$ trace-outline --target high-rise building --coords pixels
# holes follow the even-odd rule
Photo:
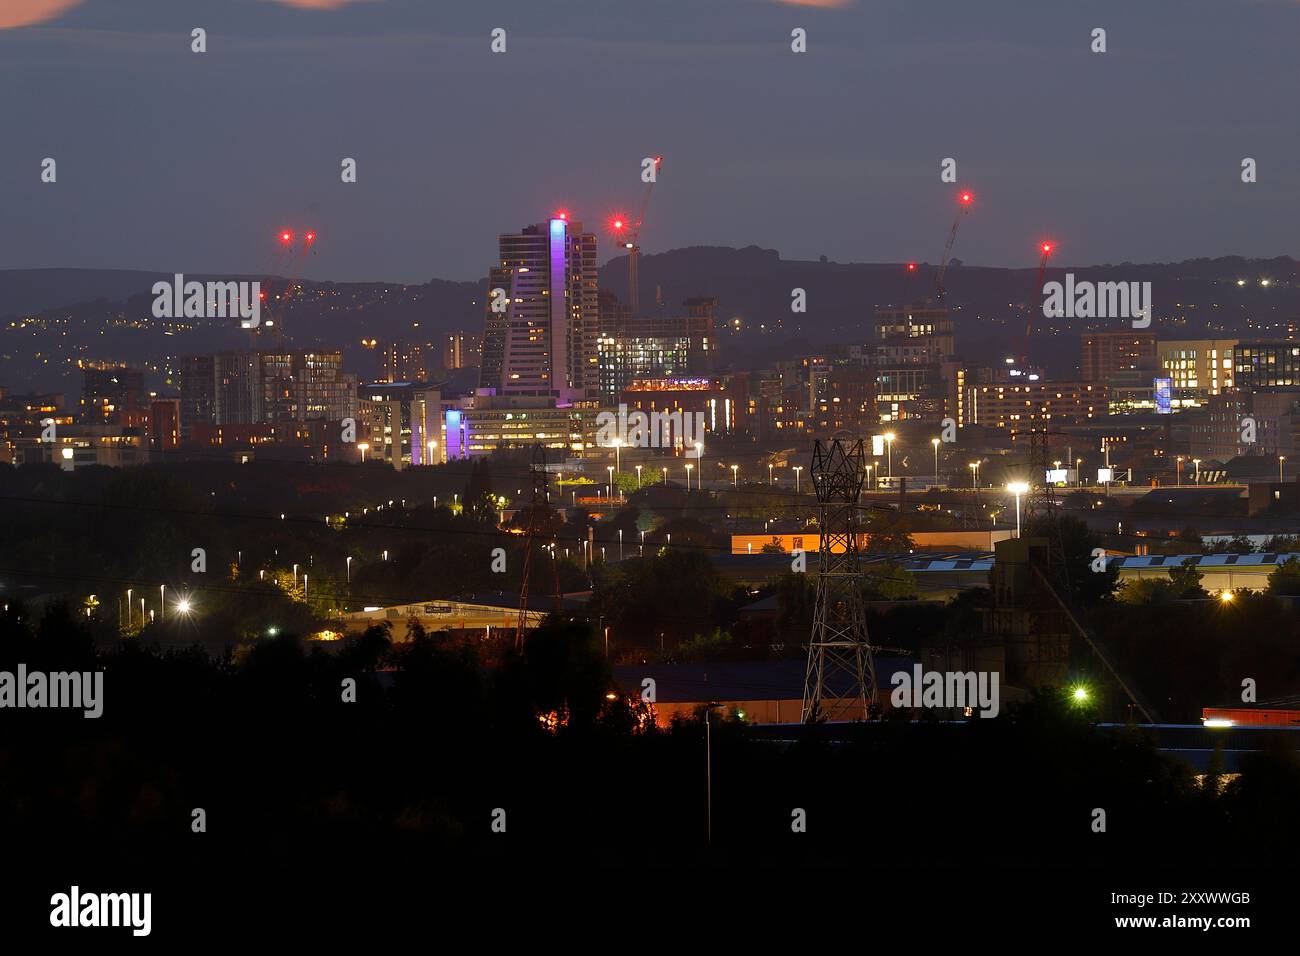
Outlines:
[[[1158,352],[1156,334],[1149,331],[1121,330],[1083,333],[1081,337],[1081,380],[1085,382],[1104,382],[1115,385],[1131,385],[1144,384],[1149,387],[1158,367]]]
[[[385,345],[383,359],[382,380],[386,382],[423,382],[428,380],[428,373],[424,363],[423,347],[419,344],[402,341],[394,341]]]
[[[444,340],[442,356],[442,369],[449,370],[480,367],[482,358],[482,336],[466,331],[457,331],[448,334]]]
[[[80,416],[82,421],[90,424],[114,422],[116,413],[145,409],[149,396],[144,392],[143,371],[122,365],[91,363],[83,367],[83,391],[80,403]]]
[[[357,376],[343,371],[341,349],[320,350],[228,351],[209,356],[186,356],[182,361],[181,386],[181,421],[187,436],[194,425],[241,425],[245,424],[299,422],[323,419],[336,421],[357,416]]]
[[[1253,389],[1300,385],[1300,343],[1283,340],[1242,340],[1235,345],[1233,357],[1235,387],[1249,391]]]
[[[369,444],[368,457],[374,460],[386,461],[399,471],[413,465],[437,464],[445,460],[445,442],[442,430],[441,396],[439,390],[416,383],[400,382],[396,383],[378,383],[361,387],[360,392],[363,437],[358,439]]]
[[[215,420],[213,403],[215,395],[215,355],[190,355],[182,358],[180,372],[180,415],[182,434],[188,437],[193,426],[213,424]]]
[[[931,417],[949,411],[950,397],[956,387],[945,365],[955,354],[954,323],[948,310],[910,307],[903,309],[878,309],[875,314],[876,340],[862,355],[875,370],[878,411],[882,420],[891,421],[917,417]]]
[[[708,375],[713,370],[716,353],[715,329],[717,302],[716,298],[698,297],[684,300],[682,314],[670,316],[654,315],[636,316],[609,290],[599,290],[600,334],[598,340],[599,389],[606,398],[612,398],[637,379]]]
[[[1171,340],[1161,338],[1157,345],[1158,362],[1161,376],[1171,379],[1171,406],[1176,410],[1205,404],[1208,399],[1234,387],[1234,350],[1238,343],[1237,339],[1215,340]]]
[[[499,259],[490,272],[479,386],[495,390],[497,394],[551,397],[567,402],[586,397],[598,389],[598,323],[596,237],[582,231],[582,223],[560,216],[499,237]]]

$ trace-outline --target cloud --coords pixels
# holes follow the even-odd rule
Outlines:
[[[340,8],[347,4],[357,2],[370,2],[370,0],[271,0],[271,1],[294,7],[305,9],[331,10]]]
[[[807,7],[832,8],[845,8],[851,4],[853,0],[776,0],[776,2],[788,5]]]
[[[80,4],[83,0],[4,0],[0,5],[0,29],[6,29],[27,26],[48,21],[57,17],[66,11]]]

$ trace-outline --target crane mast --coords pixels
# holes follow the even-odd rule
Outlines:
[[[1040,247],[1041,256],[1034,291],[1030,298],[1027,309],[1025,332],[1019,358],[1021,370],[1028,375],[1029,348],[1030,339],[1035,311],[1035,304],[1041,294],[1044,282],[1046,266],[1049,258],[1054,249],[1054,244],[1050,242],[1043,242]]]
[[[646,184],[637,216],[627,224],[628,234],[625,241],[625,247],[628,251],[629,279],[629,307],[633,317],[637,314],[639,307],[639,237],[659,170],[662,166],[663,158],[659,156],[654,159],[655,176]]]
[[[951,254],[962,218],[968,213],[973,201],[973,195],[968,191],[964,191],[959,194],[959,208],[951,227],[950,231],[936,275],[936,296],[938,304],[942,305],[946,292],[944,285],[944,280]]]

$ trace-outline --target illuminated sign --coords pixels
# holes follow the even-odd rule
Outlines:
[[[1154,383],[1155,410],[1159,414],[1171,414],[1171,400],[1172,378],[1155,378]]]

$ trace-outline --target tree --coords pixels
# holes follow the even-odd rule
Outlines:
[[[1267,589],[1270,594],[1281,596],[1300,596],[1300,560],[1293,556],[1277,566],[1269,575]]]
[[[1061,546],[1068,570],[1069,598],[1073,603],[1083,606],[1093,605],[1110,598],[1118,585],[1118,568],[1109,568],[1101,573],[1091,571],[1094,550],[1102,546],[1100,540],[1081,519],[1058,513],[1056,520]],[[1037,537],[1050,538],[1053,532],[1041,518],[1036,517],[1030,521],[1025,530],[1025,537]]]
[[[866,599],[891,601],[916,599],[917,595],[916,581],[915,576],[900,565],[892,562],[869,566],[865,574]]]
[[[1204,575],[1195,568],[1195,559],[1189,558],[1184,560],[1180,567],[1169,569],[1170,586],[1174,598],[1183,600],[1192,599],[1202,599],[1208,597],[1208,593],[1204,589],[1200,583]]]

